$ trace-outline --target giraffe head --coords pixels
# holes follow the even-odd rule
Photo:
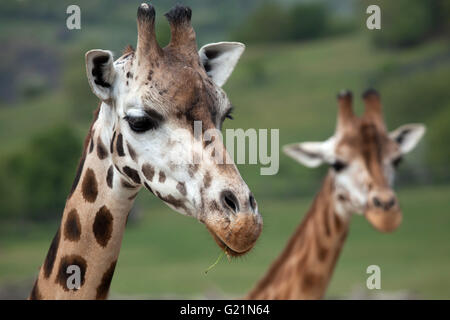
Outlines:
[[[217,160],[217,154],[226,157],[227,153],[221,140],[213,137],[210,133],[219,130],[231,111],[230,101],[221,87],[230,75],[244,50],[244,44],[232,42],[223,42],[206,45],[197,51],[195,33],[191,23],[191,10],[186,7],[176,6],[165,15],[171,26],[171,41],[164,49],[159,46],[155,36],[155,9],[150,5],[144,3],[139,6],[137,13],[138,40],[136,50],[130,48],[114,62],[111,52],[103,50],[92,50],[86,53],[87,76],[92,90],[103,102],[99,117],[104,120],[92,128],[99,131],[110,144],[113,163],[130,187],[144,186],[176,211],[196,218],[205,225],[221,248],[231,255],[244,254],[252,248],[262,229],[262,219],[258,212],[256,201],[233,162],[228,160],[226,165]]]
[[[352,100],[352,92],[344,91],[338,95],[339,110],[335,135],[323,142],[307,142],[284,146],[284,151],[290,156],[301,163],[309,167],[316,167],[323,163],[327,163],[331,167],[330,172],[334,179],[335,189],[334,195],[337,213],[344,215],[354,213],[364,213],[368,221],[379,231],[387,232],[395,230],[400,224],[402,220],[402,213],[395,193],[392,188],[395,170],[404,155],[413,149],[425,133],[425,126],[421,124],[408,124],[388,133],[383,119],[379,94],[375,90],[369,89],[363,95],[365,106],[365,113],[359,118],[353,113]]]

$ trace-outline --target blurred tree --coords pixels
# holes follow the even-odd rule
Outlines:
[[[285,41],[290,38],[290,18],[282,6],[274,2],[264,2],[259,8],[255,10],[233,34],[230,38],[243,42],[276,42]]]
[[[52,218],[61,214],[73,179],[78,159],[81,152],[81,143],[74,130],[66,126],[59,126],[34,137],[26,148],[20,152],[8,158],[3,165],[1,181],[0,183],[1,199],[0,215],[10,217],[15,214],[34,221]]]
[[[38,74],[34,74],[30,76],[29,76],[21,81],[19,86],[20,88],[19,89],[23,98],[28,99],[35,98],[41,95],[47,91],[49,86],[44,77]]]
[[[439,35],[450,36],[450,1],[446,0],[435,0],[429,2],[432,12],[433,17],[432,21],[433,31],[434,34]]]
[[[392,119],[406,121],[417,121],[417,119],[428,119],[446,107],[446,103],[450,101],[450,92],[448,89],[448,76],[450,67],[447,63],[447,66],[443,65],[438,68],[431,69],[422,72],[417,71],[412,78],[409,73],[403,74],[396,74],[385,80],[382,85],[383,91],[383,97],[386,97],[388,105],[391,106],[388,111]]]
[[[349,32],[354,30],[354,25],[352,21],[345,21],[333,18],[325,3],[323,2],[300,3],[286,7],[279,4],[278,2],[266,1],[250,15],[238,29],[234,31],[231,38],[246,42],[272,42],[297,41],[320,38],[324,36],[335,35]]]
[[[423,40],[430,31],[432,26],[431,13],[431,8],[426,1],[418,0],[400,0],[394,1],[382,0],[380,6],[382,9],[382,26],[380,32],[374,32],[374,40],[377,45],[382,46],[404,47],[416,44]]]
[[[63,80],[63,90],[67,105],[71,108],[71,112],[75,120],[80,120],[85,122],[91,120],[93,111],[99,102],[99,100],[92,92],[87,79],[85,65],[85,53],[91,48],[95,48],[95,45],[83,45],[73,49],[68,49],[68,52],[65,56]]]
[[[297,4],[288,10],[290,39],[295,40],[301,40],[317,38],[325,34],[326,31],[329,14],[324,4],[319,2],[320,3],[307,3]]]
[[[17,180],[15,176],[14,172],[10,171],[10,158],[6,162],[2,162],[0,166],[0,220],[13,220],[17,221],[22,219],[25,214],[25,204],[23,200],[24,190],[24,186],[20,184]]]
[[[260,58],[256,57],[248,61],[245,66],[247,72],[249,77],[249,83],[254,85],[256,86],[264,84],[268,81],[268,75],[265,66],[266,61],[262,58]]]
[[[398,48],[416,45],[436,35],[448,35],[450,28],[450,3],[446,0],[435,0],[431,1],[413,0],[399,0],[393,1],[385,0],[381,0],[376,3],[381,7],[381,19],[382,21],[381,30],[375,32],[371,32],[375,45],[382,47],[389,47]],[[366,6],[374,2],[367,0],[363,2],[364,10]]]

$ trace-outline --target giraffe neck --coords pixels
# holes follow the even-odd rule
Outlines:
[[[321,189],[315,199],[312,206],[283,251],[254,289],[248,294],[247,299],[319,299],[323,297],[335,266],[348,231],[350,217],[337,214],[335,208],[334,182],[330,173],[326,178]]]
[[[30,299],[106,299],[119,253],[128,214],[131,209],[139,188],[132,185],[114,166],[109,145],[113,134],[106,121],[105,113],[111,111],[109,106],[102,104],[98,117],[92,126],[86,140],[85,147],[71,192],[66,202],[60,226],[53,240],[45,260],[30,296]],[[80,286],[78,290],[68,288],[67,282],[76,283],[71,275],[76,275],[67,268],[72,264],[78,267],[80,272],[74,271],[80,275]]]

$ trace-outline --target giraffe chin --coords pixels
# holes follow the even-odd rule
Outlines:
[[[365,217],[373,227],[377,230],[381,232],[387,233],[395,231],[400,225],[402,221],[402,211],[398,208],[394,210],[386,211],[378,209],[370,209],[365,212]]]
[[[213,231],[208,228],[209,233],[210,232],[218,246],[229,256],[234,257],[242,256],[249,252],[253,247],[253,246],[244,251],[239,252],[232,249],[227,245],[226,246],[225,242],[220,239]]]
[[[231,223],[227,223],[225,228],[219,227],[217,223],[205,223],[206,227],[219,247],[229,255],[235,257],[244,255],[250,251],[251,251],[262,230],[262,220],[259,215],[257,216],[249,214],[245,214],[237,221],[232,221]]]

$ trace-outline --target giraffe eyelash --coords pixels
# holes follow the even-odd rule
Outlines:
[[[129,124],[130,127],[134,132],[139,133],[145,132],[149,130],[156,129],[158,126],[159,122],[154,120],[154,119],[147,115],[138,117],[131,117],[127,115],[124,118]]]
[[[225,115],[224,119],[227,118],[231,120],[235,119],[234,118],[232,114],[234,110],[234,106],[231,106],[230,110],[229,108],[226,114]]]

